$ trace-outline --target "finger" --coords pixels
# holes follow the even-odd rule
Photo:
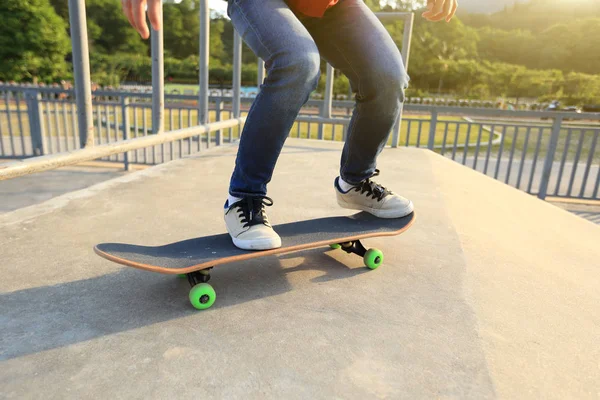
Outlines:
[[[452,8],[453,8],[455,1],[456,0],[446,0],[443,11],[441,14],[443,17],[447,17],[450,13]]]
[[[456,12],[458,6],[458,2],[455,0],[450,14],[446,19],[447,22],[451,22],[450,21],[454,16]]]
[[[443,10],[444,4],[444,0],[436,0],[434,5],[429,11],[425,12],[423,16],[427,18],[437,17],[439,13]]]
[[[443,3],[443,8],[435,10],[429,18],[430,21],[434,21],[435,22],[443,20],[449,13],[452,5],[452,0],[446,0],[444,4]]]
[[[122,9],[129,22],[134,28],[136,27],[135,23],[133,19],[131,8],[131,1],[129,0],[122,0]]]
[[[145,4],[145,0],[133,0],[133,4],[132,9],[133,16],[137,30],[142,38],[146,39],[149,37],[149,33],[146,21]]]
[[[161,29],[162,4],[161,0],[149,0],[148,7],[148,16],[152,26],[157,31]]]

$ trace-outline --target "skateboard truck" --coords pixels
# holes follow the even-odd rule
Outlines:
[[[214,267],[212,267],[196,271],[185,274],[179,274],[180,277],[186,277],[191,287],[189,294],[189,299],[192,305],[197,309],[206,309],[212,306],[216,299],[216,293],[213,287],[207,283],[210,279],[210,270]]]
[[[352,241],[338,244],[332,244],[330,247],[334,249],[340,248],[349,254],[352,253],[362,257],[365,264],[369,269],[375,269],[381,265],[383,261],[383,254],[381,250],[373,248],[367,250],[359,240]]]

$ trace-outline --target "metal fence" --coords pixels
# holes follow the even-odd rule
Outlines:
[[[534,195],[598,200],[600,177],[600,114],[578,115],[535,112],[523,112],[455,107],[409,105],[404,106],[405,113],[397,134],[390,137],[389,146],[411,146],[428,148],[478,171]],[[0,107],[0,157],[17,159],[79,149],[76,108],[72,92],[58,89],[0,85],[0,91],[3,101]],[[93,98],[94,143],[100,145],[152,135],[152,94],[111,91],[94,91]],[[106,161],[143,164],[158,164],[240,138],[238,125],[228,128],[125,153],[100,158]],[[308,100],[290,133],[290,137],[344,141],[353,101],[331,101],[329,109],[323,112],[326,103],[321,100]],[[192,95],[166,95],[164,118],[165,133],[198,126],[200,119],[197,97]],[[233,97],[210,96],[208,100],[208,123],[235,118]],[[245,116],[253,98],[239,98],[239,116]]]
[[[164,95],[162,32],[152,31],[153,91],[149,93],[98,90],[91,93],[87,57],[84,0],[70,0],[72,35],[82,39],[73,43],[76,91],[0,84],[0,156],[25,161],[0,166],[0,180],[86,160],[99,159],[123,163],[127,170],[131,163],[157,164],[238,139],[246,111],[253,98],[241,98],[241,37],[234,31],[233,87],[231,96],[208,96],[208,1],[201,0],[199,6],[201,23],[200,44],[199,95]],[[577,115],[529,111],[518,111],[406,104],[392,131],[388,145],[424,147],[541,198],[548,196],[599,200],[600,153],[597,149],[600,130],[600,114]],[[324,98],[309,100],[290,132],[291,137],[344,141],[354,102],[333,100],[333,68],[328,64]],[[413,13],[378,13],[380,20],[404,20],[402,58],[408,68],[413,19]],[[264,63],[259,59],[258,85],[264,77]]]

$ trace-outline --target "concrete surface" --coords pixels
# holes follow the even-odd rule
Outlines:
[[[428,151],[415,149],[386,149],[380,158],[381,182],[414,200],[417,212],[417,223],[402,236],[367,240],[366,244],[384,250],[384,266],[369,272],[358,257],[325,248],[216,267],[211,282],[218,294],[214,308],[199,313],[188,304],[188,283],[173,277],[120,266],[94,255],[92,245],[105,241],[121,241],[153,245],[224,231],[221,212],[236,148],[226,147],[195,157],[151,168],[0,216],[0,397],[5,398],[272,398],[353,399],[376,398],[504,398],[589,399],[600,397],[600,291],[600,227]],[[268,212],[273,223],[348,213],[337,208],[332,188],[340,153],[340,143],[289,140],[269,190],[276,203]]]
[[[106,163],[93,163],[85,165],[72,166],[8,180],[0,181],[0,214],[43,202],[66,193],[86,188],[93,185],[125,174],[122,165],[115,164],[110,166]]]

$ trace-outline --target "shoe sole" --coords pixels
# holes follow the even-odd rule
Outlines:
[[[250,240],[242,240],[232,237],[232,240],[235,246],[243,250],[268,250],[282,247],[281,246],[281,238],[269,238]]]
[[[367,212],[379,218],[388,219],[401,218],[406,216],[410,214],[414,211],[414,207],[411,201],[406,208],[398,210],[387,210],[375,209],[370,207],[364,206],[357,204],[353,204],[344,202],[338,199],[338,205],[343,208],[348,209],[358,210]]]

